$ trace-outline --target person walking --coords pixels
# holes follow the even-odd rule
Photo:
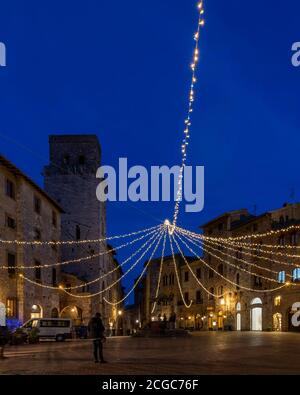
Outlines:
[[[105,335],[105,328],[102,321],[100,312],[95,314],[95,315],[90,321],[88,325],[89,337],[94,340],[93,341],[93,351],[94,355],[95,363],[99,363],[99,358],[101,363],[106,363],[103,356],[103,344],[106,340]]]

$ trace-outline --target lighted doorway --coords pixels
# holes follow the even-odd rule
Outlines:
[[[282,314],[278,313],[277,313],[273,315],[273,330],[277,332],[281,332],[282,330]]]
[[[6,326],[6,309],[4,304],[0,302],[0,327],[2,326]]]
[[[61,311],[60,316],[62,318],[67,318],[72,319],[72,321],[74,326],[80,326],[82,323],[82,311],[79,307],[75,306],[67,306]]]
[[[43,316],[43,310],[41,306],[39,305],[32,305],[31,312],[31,319],[42,318]]]
[[[260,298],[256,298],[251,301],[251,330],[254,331],[262,331],[262,301]]]
[[[236,329],[237,331],[241,331],[241,325],[242,327],[241,318],[241,304],[239,301],[236,306]]]
[[[223,330],[224,326],[224,320],[223,313],[221,310],[218,314],[218,330]]]

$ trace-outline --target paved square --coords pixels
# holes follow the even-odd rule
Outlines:
[[[131,338],[127,337],[109,338],[105,346],[105,357],[108,361],[108,365],[94,364],[92,356],[92,347],[90,341],[72,341],[64,343],[46,342],[36,345],[26,345],[18,347],[7,347],[5,351],[7,359],[0,361],[0,373],[5,374],[122,374],[147,374],[151,375],[162,374],[300,374],[300,334],[294,333],[242,333],[234,332],[206,333],[202,332],[186,338]]]

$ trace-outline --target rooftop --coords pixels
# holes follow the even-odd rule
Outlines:
[[[60,205],[52,198],[39,186],[29,177],[18,168],[15,165],[2,155],[0,153],[0,165],[1,165],[6,168],[12,173],[16,176],[21,177],[49,201],[56,209],[62,213],[64,212],[64,211]]]

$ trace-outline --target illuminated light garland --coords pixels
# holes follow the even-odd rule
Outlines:
[[[268,261],[272,263],[273,264],[275,263],[279,265],[292,266],[296,268],[300,266],[292,263],[290,263],[276,260],[276,259],[271,258],[260,255],[255,254],[244,251],[240,251],[239,249],[235,249],[230,247],[227,245],[224,247],[224,245],[219,243],[209,241],[205,241],[206,246],[211,244],[216,245],[220,247],[222,247],[234,252],[237,253],[243,254],[248,256],[251,257]],[[271,271],[275,273],[278,273],[278,271],[274,271],[261,266],[257,265],[253,263],[253,265],[255,265],[259,268],[264,270]],[[226,253],[226,256],[227,255],[233,258],[238,260],[239,258]],[[219,251],[217,252],[222,252],[219,250],[215,249],[213,249]],[[293,277],[288,274],[286,275],[291,277]],[[225,254],[223,251],[222,254]]]
[[[271,269],[260,266],[254,263],[251,263],[243,259],[239,258],[236,257],[216,249],[217,248],[209,247],[207,249],[195,243],[192,243],[195,245],[200,248],[202,248],[203,251],[219,260],[220,261],[239,270],[254,276],[262,278],[265,280],[277,283],[278,285],[278,280],[259,274],[255,272],[250,272],[250,271],[225,260],[209,251],[211,249],[217,252],[232,258],[240,262],[249,266],[253,266],[261,270],[264,270],[273,273],[274,273],[277,277],[279,272]],[[293,278],[294,277],[287,273],[286,274],[287,277]],[[300,285],[300,284],[295,284],[295,287],[296,286]]]
[[[196,33],[194,34],[195,46],[193,56],[193,60],[191,64],[192,75],[189,96],[187,118],[186,116],[185,123],[184,136],[181,147],[182,160],[178,180],[178,186],[175,205],[174,212],[173,220],[173,224],[175,227],[177,222],[179,211],[180,203],[182,200],[183,177],[183,173],[187,156],[187,147],[189,143],[190,135],[191,123],[193,108],[193,104],[195,99],[195,95],[194,88],[197,81],[196,74],[197,69],[197,65],[199,61],[199,46],[200,32],[201,28],[204,24],[203,13],[204,13],[203,4],[203,0],[201,0],[198,4],[199,15],[197,29]]]
[[[275,288],[262,290],[259,290],[248,287],[246,287],[240,284],[238,284],[222,275],[216,270],[204,261],[184,240],[180,237],[178,233],[177,234],[178,237],[184,245],[198,258],[201,263],[202,263],[220,277],[227,282],[235,286],[245,290],[253,292],[260,293],[274,292],[288,286],[293,285],[295,285],[292,283],[286,283],[281,286]],[[186,238],[187,236],[183,235],[182,236]]]
[[[299,259],[300,255],[298,254],[294,254],[284,253],[279,251],[275,251],[265,250],[264,249],[260,247],[263,246],[271,248],[273,246],[271,245],[267,245],[255,243],[255,244],[250,243],[234,242],[229,242],[225,244],[222,244],[223,246],[225,245],[225,248],[229,248],[226,246],[229,245],[236,246],[236,248],[245,248],[246,250],[255,251],[259,248],[259,251],[264,254],[280,256],[290,258]],[[284,249],[284,246],[281,246],[281,249]],[[276,249],[278,249],[278,246],[275,246]]]
[[[156,290],[155,295],[155,299],[156,299],[158,298],[160,287],[162,271],[163,267],[165,251],[166,243],[167,230],[165,230],[164,238],[163,243],[162,253],[160,265],[158,281]],[[157,302],[158,301],[155,300],[151,313],[152,314],[153,314],[156,308]]]
[[[226,238],[220,237],[213,237],[207,236],[193,232],[187,230],[176,226],[176,229],[196,237],[204,241],[215,241],[226,244],[230,243],[234,243],[238,244],[237,240],[242,238],[245,239],[250,238],[256,235],[251,235],[235,237],[230,237]],[[246,243],[239,243],[242,245],[246,245],[259,246],[267,248],[282,249],[295,249],[300,248],[300,245],[290,245],[272,244],[254,243],[248,242]],[[282,229],[279,231],[271,231],[267,233],[256,234],[257,238],[263,237],[267,237],[276,234],[281,234],[282,232],[286,233],[296,229],[296,228],[300,230],[300,225],[298,226],[293,226],[286,228]]]
[[[146,272],[160,243],[163,235],[164,232],[165,234],[165,229],[161,234],[160,238],[151,255],[149,259],[142,272],[136,281],[133,286],[127,294],[121,299],[116,302],[112,302],[107,300],[105,297],[103,298],[106,303],[112,306],[116,306],[124,302],[132,293],[138,285],[141,280]]]
[[[204,245],[207,249],[211,249],[216,252],[226,256],[230,257],[247,265],[256,267],[259,269],[267,271],[274,274],[278,275],[278,271],[273,270],[259,265],[255,263],[249,262],[243,259],[220,250],[211,246],[210,244],[212,244],[224,247],[218,243],[214,243],[206,241]],[[290,265],[290,264],[285,262],[274,260],[270,259],[272,258],[261,257],[257,255],[245,252],[241,252],[238,250],[233,249],[228,247],[225,247],[226,249],[231,250],[237,253],[238,252],[242,254],[242,253],[251,257],[260,258],[266,259],[272,263],[274,263],[291,266]],[[192,237],[193,236],[189,236],[189,237],[194,240],[198,240],[197,239]],[[205,251],[205,247],[200,247]],[[291,275],[287,274],[287,276],[292,277]]]
[[[215,298],[220,298],[226,295],[226,293],[220,294],[220,295],[213,293],[207,289],[199,279],[198,279],[193,270],[189,264],[186,258],[175,237],[173,235],[173,239],[177,247],[177,248],[185,262],[185,263],[196,281],[205,292]]]
[[[97,296],[106,292],[112,288],[122,280],[128,273],[132,271],[135,266],[139,263],[150,249],[157,240],[158,238],[158,241],[152,253],[152,255],[149,261],[151,260],[156,250],[157,249],[163,235],[163,231],[160,231],[149,247],[145,250],[141,256],[136,262],[133,266],[132,266],[119,278],[114,282],[104,289],[92,294],[86,295],[78,295],[71,293],[64,289],[62,290],[66,293],[71,296],[78,298],[89,298]],[[133,287],[133,288],[130,293],[125,296],[122,300],[115,303],[115,305],[119,304],[120,303],[126,299],[136,286],[137,284]],[[144,273],[147,266],[143,270],[142,274]]]
[[[180,282],[180,278],[178,273],[177,266],[174,253],[173,243],[172,238],[173,236],[168,233],[171,250],[174,267],[176,277],[178,286],[182,300],[184,304],[187,309],[191,308],[192,304],[193,304],[193,300],[191,300],[189,304],[187,303],[186,302],[182,289]]]
[[[72,290],[84,287],[84,286],[94,284],[111,273],[107,273],[89,282],[85,283],[81,285],[70,287],[65,287],[61,285],[58,287],[51,286],[49,285],[45,285],[27,278],[22,274],[19,276],[31,283],[43,288],[58,290],[62,290],[63,291],[71,296],[74,296],[82,298],[88,298],[92,296],[91,294],[87,295],[75,295],[68,292],[67,290]],[[143,253],[131,267],[121,276],[117,280],[101,291],[97,292],[97,296],[107,291],[120,282],[128,273],[132,271],[146,254],[153,245],[163,231],[161,231],[154,235],[151,239],[155,238],[152,242]],[[127,261],[139,252],[136,251],[127,260]]]
[[[27,270],[28,269],[36,269],[36,268],[40,269],[54,267],[59,266],[63,266],[71,264],[75,264],[90,260],[110,253],[115,251],[133,244],[141,240],[150,235],[154,234],[157,231],[155,230],[152,231],[141,236],[131,241],[106,251],[91,255],[71,260],[59,262],[53,264],[35,265],[27,266],[23,265],[13,266],[0,266],[0,270],[13,269]]]
[[[208,249],[193,242],[190,237],[186,236],[193,244],[200,248],[205,252],[210,255],[214,257],[221,262],[235,268],[236,269],[240,271],[242,271],[251,275],[254,275],[263,279],[273,282],[278,283],[278,280],[253,272],[232,263],[218,256],[211,252],[211,250],[214,250],[224,255],[228,255],[228,256],[233,258],[236,260],[240,261],[240,262],[249,266],[254,266],[260,269],[267,270],[278,275],[278,271],[273,271],[248,262],[242,259],[234,257],[228,254],[222,252],[211,247],[208,248]]]
[[[52,246],[55,245],[77,245],[90,243],[90,244],[94,243],[98,243],[109,240],[113,240],[133,236],[153,230],[157,230],[157,229],[161,228],[161,224],[153,227],[134,232],[122,235],[112,236],[104,238],[87,240],[79,240],[73,241],[75,240],[63,241],[30,241],[10,240],[6,240],[0,239],[0,244],[5,244],[28,245],[35,245],[33,246],[48,245]]]

